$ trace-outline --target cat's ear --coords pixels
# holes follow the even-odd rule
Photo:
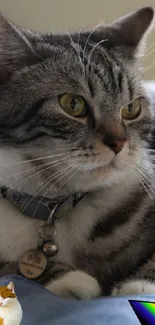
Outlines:
[[[7,289],[8,289],[13,293],[15,293],[14,286],[15,285],[11,282],[10,282],[7,287]]]
[[[154,12],[152,8],[150,7],[143,7],[143,8],[124,16],[117,20],[113,22],[112,26],[108,25],[111,31],[111,35],[115,40],[116,45],[124,45],[128,46],[131,50],[132,53],[136,56],[140,56],[144,54],[146,39],[150,30],[153,25]]]
[[[13,72],[27,65],[35,63],[38,59],[39,59],[32,46],[22,31],[23,30],[18,28],[9,21],[2,15],[0,13],[0,82],[2,82],[8,79]]]

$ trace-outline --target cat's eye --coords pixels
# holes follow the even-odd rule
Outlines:
[[[121,117],[124,119],[131,120],[136,118],[140,115],[141,111],[141,100],[142,99],[138,98],[136,99],[131,103],[121,108]]]
[[[69,94],[66,94],[59,96],[59,101],[60,105],[64,111],[70,115],[74,116],[75,117],[82,117],[86,115],[87,105],[87,104],[83,97],[82,97],[78,95]]]

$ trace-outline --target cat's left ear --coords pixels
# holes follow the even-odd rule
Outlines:
[[[33,64],[39,61],[40,57],[39,56],[35,51],[31,43],[26,36],[23,31],[23,30],[14,25],[13,23],[8,20],[0,13],[0,82],[4,82],[8,80],[12,75],[15,72],[26,66]]]
[[[129,54],[131,54],[137,57],[143,55],[144,55],[145,46],[146,42],[146,39],[149,33],[153,26],[154,10],[150,7],[143,7],[143,8],[124,16],[115,21],[111,24],[107,25],[107,29],[109,36],[109,40],[113,41],[116,46],[128,46]]]
[[[7,287],[7,289],[8,289],[13,293],[15,293],[14,286],[15,285],[11,282],[10,282]]]

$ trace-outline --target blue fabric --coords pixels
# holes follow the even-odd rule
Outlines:
[[[23,319],[21,325],[91,325],[89,324],[98,325],[138,325],[140,324],[129,303],[127,297],[123,298],[105,298],[89,301],[70,301],[56,297],[44,288],[21,277],[11,276],[13,277],[0,277],[0,286],[7,285],[11,280],[14,283],[18,297],[23,309]],[[155,301],[155,296],[136,296],[135,300]]]

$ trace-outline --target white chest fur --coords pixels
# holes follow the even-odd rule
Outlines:
[[[21,256],[26,250],[37,247],[39,237],[38,236],[39,229],[43,222],[39,220],[35,219],[31,219],[22,215],[12,204],[3,198],[0,198],[0,256],[2,260],[9,261],[18,261]]]
[[[19,325],[21,323],[22,317],[22,311],[21,306],[17,299],[16,299],[14,304],[11,306],[0,307],[0,319],[4,320],[2,324],[7,325]]]

